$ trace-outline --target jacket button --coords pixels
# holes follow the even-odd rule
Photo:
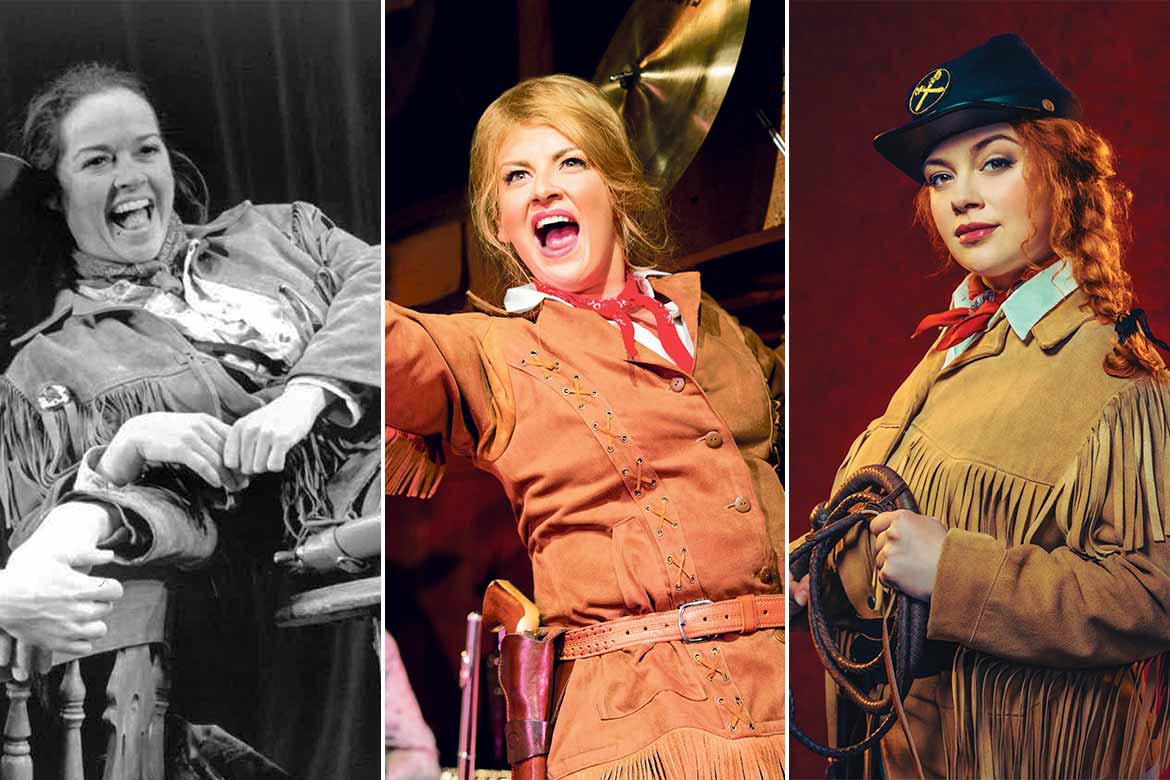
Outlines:
[[[702,439],[707,446],[713,449],[718,448],[722,445],[723,441],[721,434],[715,431],[709,431]]]
[[[733,505],[736,511],[743,513],[750,511],[751,507],[751,503],[749,499],[743,496],[737,496],[734,501]]]
[[[680,392],[685,388],[686,382],[685,377],[677,376],[670,381],[670,389],[675,392]]]

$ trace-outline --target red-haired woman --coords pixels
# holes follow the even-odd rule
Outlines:
[[[928,777],[1136,777],[1165,764],[1170,599],[1170,383],[1120,259],[1129,192],[1115,179],[1110,146],[1079,121],[1080,104],[1018,37],[1006,34],[930,71],[909,93],[910,122],[875,139],[877,151],[921,184],[917,213],[938,246],[969,273],[945,312],[925,318],[919,331],[944,329],[927,355],[851,449],[838,473],[837,482],[866,464],[888,464],[906,480],[921,510],[881,513],[868,524],[873,544],[855,532],[837,550],[837,575],[853,607],[862,618],[876,618],[874,580],[931,604],[927,636],[936,641],[905,702],[914,742]],[[881,742],[886,777],[911,776],[915,771],[904,733],[895,727]],[[806,581],[792,591],[798,605],[807,601]]]

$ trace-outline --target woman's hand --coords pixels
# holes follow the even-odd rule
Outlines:
[[[92,577],[75,570],[59,560],[38,558],[35,562],[26,558],[27,565],[17,564],[0,571],[0,628],[20,640],[52,651],[84,656],[93,650],[93,641],[105,635],[107,628],[104,618],[111,612],[113,603],[123,596],[123,588],[117,580]],[[94,555],[76,557],[77,563],[84,568],[109,562],[113,557],[112,551],[95,551]]]
[[[245,475],[283,471],[288,451],[307,436],[318,416],[327,404],[328,398],[325,389],[309,384],[294,384],[286,387],[281,395],[266,405],[236,421],[228,433],[223,451],[224,465]]]
[[[806,607],[809,601],[810,579],[810,575],[807,574],[798,580],[793,580],[790,575],[789,582],[789,590],[790,612],[798,612]]]
[[[159,412],[139,415],[130,419],[123,424],[105,451],[97,468],[113,484],[122,485],[134,481],[140,474],[147,460],[186,466],[210,485],[233,491],[240,489],[247,483],[224,464],[223,452],[230,426],[209,414]]]
[[[878,570],[878,577],[881,582],[921,601],[930,601],[943,543],[947,530],[937,519],[905,510],[877,514],[870,522],[869,531],[875,538],[875,560]]]

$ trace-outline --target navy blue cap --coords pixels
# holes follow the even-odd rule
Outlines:
[[[1040,60],[1028,45],[1018,35],[1006,34],[997,36],[957,58],[933,68],[911,88],[905,105],[912,121],[874,137],[874,146],[880,154],[920,184],[923,180],[922,164],[928,154],[944,139],[977,127],[1019,119],[1053,117],[1079,119],[1083,113],[1078,99]]]

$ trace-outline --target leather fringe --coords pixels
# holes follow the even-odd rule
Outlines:
[[[134,416],[154,412],[169,411],[161,387],[151,378],[121,385],[86,402],[72,404],[72,428],[67,413],[62,410],[43,415],[34,401],[27,398],[6,378],[0,378],[0,484],[0,514],[7,529],[13,529],[26,519],[18,514],[31,512],[58,480],[70,473],[88,448],[110,442],[123,423]],[[324,520],[339,522],[346,518],[336,518],[327,488],[330,479],[344,462],[346,454],[336,442],[312,433],[309,438],[290,451],[282,481],[281,496],[285,527],[297,539],[307,523]],[[196,477],[184,480],[196,490],[204,487]],[[34,501],[27,495],[32,485],[41,493]],[[230,497],[221,497],[220,506],[231,506]]]
[[[728,739],[697,729],[677,729],[669,732],[638,752],[618,760],[563,776],[560,780],[717,780],[781,780],[784,776],[784,734]]]
[[[21,507],[18,497],[19,487],[32,483],[45,493],[75,466],[84,452],[93,446],[108,442],[127,419],[140,414],[166,410],[162,392],[157,383],[148,379],[123,385],[81,404],[74,404],[76,434],[71,430],[67,415],[63,410],[43,415],[34,401],[27,398],[6,378],[0,378],[0,465],[0,511],[6,528],[13,529],[21,520],[17,513],[30,506]]]
[[[1170,384],[1141,380],[1134,382],[1110,402],[1065,474],[1053,485],[1032,481],[977,463],[950,459],[916,430],[908,433],[902,458],[890,464],[913,486],[922,513],[943,519],[950,527],[990,534],[1009,547],[1029,543],[1044,522],[1053,516],[1071,548],[1088,557],[1099,559],[1116,552],[1141,550],[1149,542],[1165,542],[1170,534],[1170,394]],[[1102,541],[1097,531],[1103,517],[1111,524],[1116,543]]]
[[[299,542],[321,526],[343,522],[347,517],[338,517],[329,492],[330,479],[341,469],[347,456],[340,443],[312,431],[304,440],[288,452],[281,482],[281,500],[285,529],[290,539]]]
[[[948,750],[949,777],[990,779],[997,778],[1075,779],[1084,778],[1138,778],[1157,775],[1167,766],[1170,713],[1170,660],[1166,654],[1117,669],[1067,671],[1011,664],[967,649],[958,650],[951,682],[957,732]]]
[[[418,436],[387,427],[385,431],[386,494],[428,499],[434,495],[445,472],[445,459],[441,445],[435,438]]]

